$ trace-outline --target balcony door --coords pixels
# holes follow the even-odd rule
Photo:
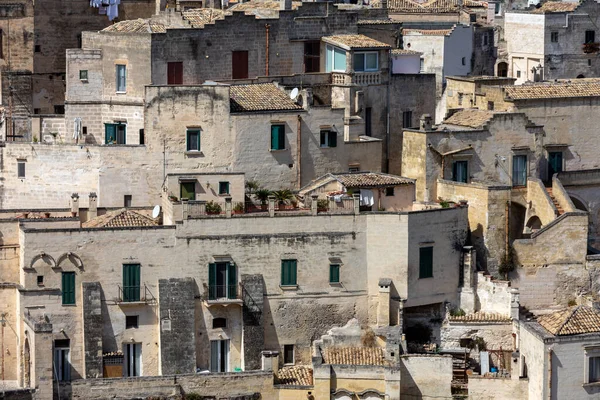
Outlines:
[[[211,351],[210,372],[229,372],[229,360],[230,340],[212,340],[211,343]]]
[[[123,372],[125,377],[130,377],[141,376],[142,350],[141,343],[125,343],[123,346],[123,356],[124,354],[123,363]]]
[[[209,265],[209,300],[224,299],[233,299],[237,298],[237,273],[235,264],[228,262],[217,262]]]

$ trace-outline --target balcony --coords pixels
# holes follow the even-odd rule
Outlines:
[[[135,286],[124,286],[118,285],[119,295],[116,301],[119,305],[123,306],[132,305],[141,305],[152,304],[156,303],[156,297],[151,293],[146,284]]]
[[[238,305],[242,306],[243,302],[241,298],[241,294],[243,289],[241,285],[209,285],[205,293],[204,299],[206,306],[221,305],[225,306],[230,305]]]
[[[589,42],[591,43],[587,43],[583,44],[583,51],[585,54],[598,53],[600,50],[600,43],[594,42]]]
[[[380,70],[373,72],[365,72],[343,73],[332,73],[332,85],[359,85],[363,86],[372,85],[378,85],[382,83]]]

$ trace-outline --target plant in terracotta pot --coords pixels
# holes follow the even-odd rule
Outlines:
[[[243,214],[245,211],[244,203],[240,202],[239,202],[234,205],[233,210],[234,214]]]
[[[207,214],[212,215],[220,214],[222,210],[221,206],[217,203],[213,201],[210,201],[206,203],[205,209]]]
[[[263,188],[264,189],[259,189],[255,191],[254,196],[256,199],[260,201],[262,211],[267,210],[267,202],[268,198],[271,194],[271,191]]]
[[[292,192],[288,189],[281,189],[283,190],[279,190],[272,192],[275,197],[279,205],[279,209],[281,210],[285,210],[286,209],[286,205],[294,199],[294,196]]]
[[[317,210],[321,212],[324,212],[328,210],[329,206],[329,201],[325,199],[320,199],[318,200],[317,201]]]

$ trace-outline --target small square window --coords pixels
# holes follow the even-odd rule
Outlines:
[[[392,187],[387,187],[385,190],[385,195],[388,196],[394,196],[394,189],[396,188]]]
[[[39,286],[43,286],[44,284],[44,276],[42,275],[38,275],[37,278],[37,285]]]
[[[421,247],[419,253],[419,279],[429,278],[433,278],[433,247]]]
[[[84,126],[82,128],[82,133],[83,135],[87,135],[88,131],[87,133],[87,128],[88,127]]]
[[[54,105],[54,114],[59,114],[64,115],[65,113],[65,106],[63,105]]]
[[[26,168],[26,161],[22,160],[18,160],[20,161],[17,161],[18,173],[18,178],[25,178],[26,173],[25,170],[26,172],[25,166]]]
[[[79,73],[79,79],[83,81],[87,81],[88,79],[88,71],[86,70],[80,70]]]
[[[336,147],[337,145],[337,132],[328,130],[321,130],[320,133],[320,147],[323,148]]]
[[[521,71],[517,70],[516,73],[516,77],[519,78],[521,77]]]
[[[41,114],[41,109],[39,108],[35,108],[33,109],[34,113],[35,114]]]
[[[41,46],[39,45],[35,45],[34,48],[34,52],[38,53],[41,52]]]
[[[124,195],[124,207],[129,208],[127,207],[132,207],[132,195]]]
[[[466,65],[466,57],[462,57],[461,61],[462,63],[462,65]]]
[[[295,363],[294,356],[294,345],[292,344],[287,344],[289,345],[284,345],[284,364],[293,364]]]
[[[271,125],[271,150],[285,150],[285,125],[275,124],[277,125]]]
[[[189,151],[200,151],[201,147],[201,141],[200,143],[201,138],[201,134],[200,130],[187,130],[187,138],[186,150]]]
[[[137,315],[133,315],[129,316],[130,315],[126,316],[126,329],[134,329],[139,327],[139,316]]]
[[[226,328],[227,326],[227,322],[226,318],[214,318],[212,322],[212,327],[213,329],[222,328]]]
[[[222,195],[226,195],[230,194],[229,182],[219,182],[219,194]]]
[[[340,283],[340,265],[338,264],[330,264],[330,268],[329,281],[331,283]]]
[[[557,43],[558,41],[558,32],[551,32],[551,42],[553,43]]]

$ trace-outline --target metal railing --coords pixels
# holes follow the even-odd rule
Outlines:
[[[240,293],[238,285],[208,285],[208,295],[207,300],[239,300],[238,294]]]
[[[118,285],[119,294],[118,301],[119,303],[146,302],[154,301],[155,297],[151,293],[146,284],[141,285],[133,286],[124,286]]]

